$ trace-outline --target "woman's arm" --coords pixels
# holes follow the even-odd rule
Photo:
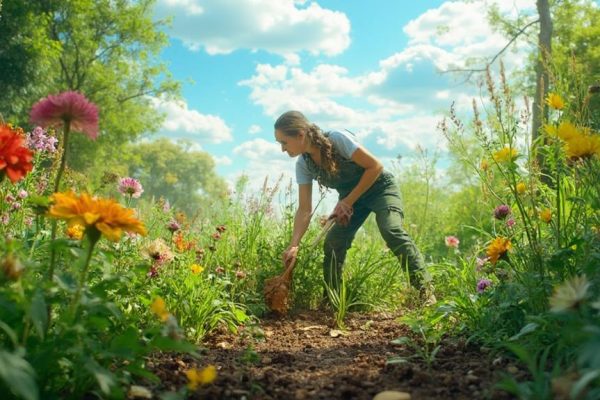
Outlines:
[[[290,243],[283,256],[284,265],[288,265],[289,262],[297,256],[298,251],[298,247],[302,238],[307,230],[312,216],[312,183],[306,184],[298,185],[299,193],[299,205],[295,215],[292,236]]]
[[[364,173],[356,186],[342,201],[348,205],[351,206],[357,201],[360,196],[370,188],[377,179],[383,170],[383,165],[366,149],[362,146],[359,146],[354,152],[351,157],[351,160],[365,169]]]

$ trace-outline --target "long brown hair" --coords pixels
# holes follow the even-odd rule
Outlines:
[[[320,127],[315,124],[310,122],[301,112],[292,110],[284,113],[275,121],[274,128],[282,133],[286,136],[294,137],[298,136],[300,132],[305,132],[307,138],[311,144],[319,149],[321,161],[321,167],[328,175],[333,176],[337,175],[338,171],[338,164],[335,155],[335,150],[331,142],[323,133]]]

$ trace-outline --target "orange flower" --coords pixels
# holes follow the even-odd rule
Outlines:
[[[552,212],[549,208],[545,208],[539,212],[539,218],[546,223],[550,223],[552,219]]]
[[[83,237],[84,232],[85,228],[81,225],[76,224],[76,225],[69,226],[66,233],[69,238],[79,240]]]
[[[489,258],[489,260],[492,264],[496,264],[499,259],[506,255],[507,252],[512,248],[512,244],[508,238],[501,237],[497,237],[490,243],[487,249],[486,253]]]
[[[86,193],[78,196],[72,192],[65,193],[56,193],[51,196],[52,205],[47,213],[49,217],[66,220],[69,226],[78,225],[83,226],[86,230],[94,230],[105,235],[110,241],[118,241],[124,231],[138,233],[143,236],[147,233],[143,223],[134,217],[134,210],[124,208],[118,203],[111,199],[100,199],[94,198]]]
[[[25,177],[25,175],[33,169],[33,163],[32,165],[33,156],[32,152],[25,146],[23,136],[9,126],[4,124],[0,124],[0,182],[5,175],[14,183]]]

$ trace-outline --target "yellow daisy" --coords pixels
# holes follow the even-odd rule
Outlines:
[[[210,365],[203,369],[199,370],[194,368],[186,371],[185,373],[188,379],[187,387],[191,390],[196,390],[198,386],[211,383],[216,379],[217,374],[216,369],[214,365]]]

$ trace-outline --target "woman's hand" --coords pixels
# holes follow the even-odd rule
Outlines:
[[[282,260],[285,267],[286,268],[292,263],[296,260],[298,253],[299,247],[290,245],[283,253],[282,256]]]
[[[347,203],[343,199],[338,202],[333,211],[329,217],[329,219],[334,218],[337,223],[342,226],[347,226],[353,213],[353,207]]]

